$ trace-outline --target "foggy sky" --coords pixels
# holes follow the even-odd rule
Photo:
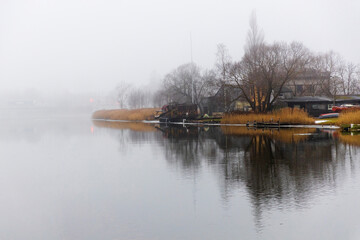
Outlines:
[[[9,91],[23,91],[30,88],[42,91],[97,92],[111,91],[117,84],[123,81],[139,84],[146,84],[150,81],[161,77],[181,64],[190,62],[190,33],[192,37],[193,60],[199,65],[205,68],[212,68],[215,61],[216,45],[221,42],[227,46],[234,60],[238,60],[242,56],[250,14],[255,10],[259,26],[263,29],[266,41],[301,41],[313,51],[320,52],[331,50],[338,52],[347,60],[360,64],[360,30],[360,1],[344,0],[340,1],[328,0],[317,1],[313,0],[291,1],[287,0],[250,0],[246,1],[224,0],[183,0],[179,1],[159,0],[133,0],[129,1],[87,0],[0,0],[0,92]]]

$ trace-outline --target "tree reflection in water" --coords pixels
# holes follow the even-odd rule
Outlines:
[[[254,207],[254,214],[257,224],[261,225],[262,210],[274,207],[285,209],[290,207],[303,208],[307,206],[309,198],[314,195],[313,193],[323,187],[333,189],[337,182],[338,173],[344,166],[344,156],[347,151],[346,146],[334,140],[331,132],[329,133],[314,129],[261,130],[257,130],[235,127],[213,127],[209,128],[191,127],[167,127],[160,128],[167,140],[163,142],[167,160],[182,167],[186,171],[198,169],[204,161],[211,165],[219,175],[222,195],[226,203],[232,191],[244,185],[251,197],[251,201]]]
[[[311,196],[316,196],[318,191],[334,191],[346,167],[346,158],[351,160],[350,167],[354,169],[353,155],[357,156],[358,147],[340,142],[335,132],[329,132],[313,129],[259,130],[249,129],[242,127],[205,127],[174,125],[159,125],[154,127],[159,131],[154,132],[149,130],[141,134],[137,131],[130,131],[126,139],[134,142],[149,141],[156,141],[163,147],[166,159],[171,166],[181,169],[182,173],[195,177],[204,164],[210,167],[217,173],[221,188],[221,194],[225,204],[231,196],[233,191],[240,189],[246,189],[253,205],[256,223],[261,225],[262,212],[266,209],[277,208],[283,209],[298,208],[307,208]]]

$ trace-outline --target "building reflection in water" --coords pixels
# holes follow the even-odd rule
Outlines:
[[[278,208],[284,209],[291,208],[306,208],[310,203],[311,196],[316,196],[319,191],[334,191],[346,167],[345,161],[351,160],[350,167],[355,164],[352,155],[356,156],[359,149],[355,146],[351,146],[346,143],[340,142],[337,133],[332,131],[323,131],[316,129],[306,129],[300,128],[280,130],[276,129],[257,130],[240,127],[205,127],[174,125],[157,125],[151,127],[159,131],[146,131],[147,137],[135,131],[130,131],[129,139],[136,142],[143,141],[156,141],[163,147],[166,159],[170,164],[181,170],[185,174],[195,175],[204,164],[211,167],[218,175],[223,200],[226,204],[233,192],[240,188],[246,189],[253,205],[255,219],[258,225],[261,226],[262,213],[265,209]]]

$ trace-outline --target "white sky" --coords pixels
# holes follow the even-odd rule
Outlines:
[[[192,36],[194,62],[205,68],[211,68],[215,62],[216,44],[223,43],[227,46],[233,59],[240,59],[243,51],[251,11],[256,10],[259,27],[263,28],[266,41],[301,41],[313,51],[324,51],[333,50],[340,53],[347,60],[360,64],[360,1],[352,0],[324,0],[320,1],[312,0],[293,1],[285,0],[246,0],[242,1],[228,0],[177,0],[117,0],[0,0],[0,92],[22,90],[30,88],[46,91],[59,91],[82,92],[94,91],[103,92],[110,91],[120,82],[148,84],[153,75],[162,76],[180,65],[190,61],[190,31]]]

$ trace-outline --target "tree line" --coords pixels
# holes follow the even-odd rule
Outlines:
[[[233,60],[224,44],[217,45],[216,61],[212,69],[203,69],[194,63],[187,63],[180,66],[165,75],[161,89],[150,94],[141,89],[132,90],[127,96],[129,107],[141,107],[151,102],[154,106],[158,107],[171,101],[182,103],[196,103],[201,108],[206,98],[212,96],[223,86],[234,90],[228,101],[229,105],[239,99],[247,102],[255,112],[266,112],[271,110],[281,94],[284,87],[296,84],[294,80],[308,73],[316,80],[312,85],[308,95],[325,96],[335,99],[337,95],[351,95],[360,94],[360,66],[347,61],[338,54],[331,51],[324,53],[318,53],[311,51],[300,42],[279,42],[267,43],[264,38],[264,34],[258,27],[254,13],[251,17],[243,57],[239,60]],[[294,96],[303,94],[304,89],[298,89]],[[126,96],[119,91],[119,96]]]

